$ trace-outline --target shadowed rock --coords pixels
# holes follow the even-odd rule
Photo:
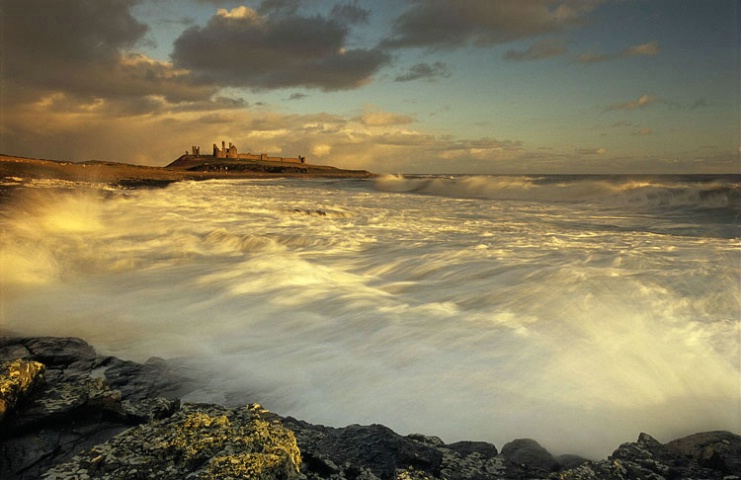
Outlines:
[[[546,472],[558,470],[559,464],[551,454],[536,441],[531,439],[517,439],[504,445],[500,454],[510,462],[519,465],[525,466]]]

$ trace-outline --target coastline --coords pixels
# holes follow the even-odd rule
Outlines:
[[[322,165],[254,161],[210,162],[190,168],[157,167],[102,161],[75,162],[30,158],[0,154],[0,181],[7,184],[9,179],[20,179],[16,182],[32,180],[61,180],[118,186],[127,188],[148,187],[162,187],[174,182],[189,180],[193,181],[217,179],[242,179],[284,177],[307,178],[373,178],[375,174],[362,170],[348,170]],[[225,165],[240,168],[225,169]]]

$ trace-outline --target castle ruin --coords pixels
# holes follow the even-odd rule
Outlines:
[[[265,153],[258,154],[244,153],[239,153],[236,146],[230,141],[227,148],[226,141],[221,141],[221,147],[214,143],[212,157],[220,159],[250,160],[261,161],[295,163],[305,163],[305,157],[300,155],[296,157],[285,157],[269,156]],[[207,155],[200,155],[200,146],[192,146],[191,155],[194,156],[207,157]]]

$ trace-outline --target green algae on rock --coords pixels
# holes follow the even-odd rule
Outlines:
[[[297,478],[301,462],[301,456],[292,432],[284,427],[276,416],[256,404],[244,408],[234,409],[213,405],[185,404],[172,417],[133,428],[100,445],[80,454],[68,462],[57,466],[47,472],[44,478],[48,480],[87,479],[128,479],[155,478],[162,480],[189,478],[203,480],[241,478],[270,480]]]

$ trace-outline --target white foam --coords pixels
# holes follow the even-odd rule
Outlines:
[[[202,384],[188,399],[233,403],[260,402],[277,412],[324,424],[383,423],[402,433],[420,432],[441,436],[444,440],[481,439],[500,445],[516,437],[533,437],[557,453],[568,451],[602,457],[643,430],[664,440],[701,430],[722,429],[739,431],[739,250],[735,239],[652,234],[643,227],[663,220],[583,206],[422,196],[415,193],[379,192],[341,182],[264,181],[181,183],[164,189],[109,196],[58,192],[18,204],[7,216],[2,243],[3,326],[26,335],[72,335],[84,337],[103,352],[142,361],[154,355],[178,359]],[[335,215],[305,214],[318,211],[342,213]],[[528,179],[506,179],[515,185]]]

